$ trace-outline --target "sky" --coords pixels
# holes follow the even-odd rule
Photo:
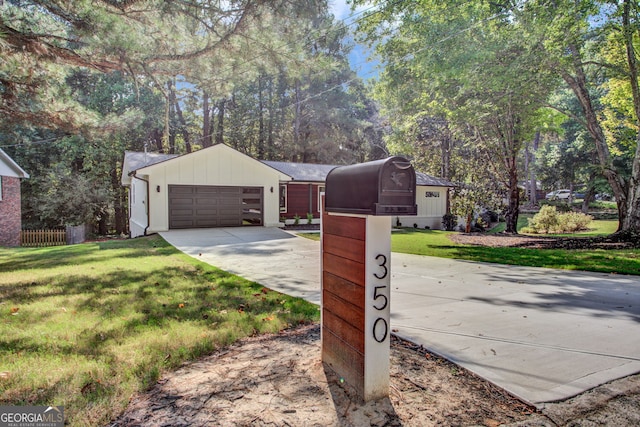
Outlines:
[[[349,60],[352,68],[362,79],[366,80],[377,77],[377,69],[376,71],[377,62],[371,62],[367,60],[369,53],[366,46],[356,44],[349,56]],[[348,26],[354,19],[358,19],[361,15],[350,18],[352,16],[362,10],[370,8],[370,6],[361,6],[357,8],[355,12],[351,12],[351,6],[347,4],[347,0],[329,0],[329,8],[337,20],[343,20]],[[353,30],[355,25],[348,27]]]

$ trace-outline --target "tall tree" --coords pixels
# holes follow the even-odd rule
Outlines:
[[[533,66],[541,61],[540,51],[535,44],[528,44],[526,36],[519,24],[492,4],[481,1],[425,2],[380,2],[379,8],[370,12],[361,22],[360,29],[363,39],[374,45],[385,65],[377,91],[395,116],[423,114],[446,117],[448,123],[458,129],[457,133],[471,139],[478,149],[478,154],[488,161],[488,169],[507,189],[506,232],[516,232],[520,198],[518,168],[518,161],[524,142],[532,137],[535,131],[533,126],[551,88],[551,80]]]
[[[574,94],[581,107],[581,114],[573,117],[587,129],[595,145],[601,172],[607,179],[618,204],[619,230],[623,234],[640,235],[640,92],[638,81],[639,70],[637,47],[640,42],[640,8],[634,0],[609,1],[587,0],[577,2],[568,0],[551,2],[546,0],[530,1],[520,10],[516,11],[519,18],[545,49],[546,56],[543,65],[561,77]],[[602,84],[602,76],[610,80],[607,87],[622,86],[622,90],[617,92],[617,96],[622,97],[630,108],[625,112],[619,111],[632,126],[635,141],[627,146],[626,152],[632,163],[630,174],[626,174],[624,168],[620,166],[618,150],[611,150],[615,146],[620,147],[613,134],[607,134],[602,112],[598,89]]]

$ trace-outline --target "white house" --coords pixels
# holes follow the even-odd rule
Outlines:
[[[177,228],[204,228],[230,226],[281,226],[283,219],[298,215],[305,219],[307,213],[318,219],[318,193],[323,191],[326,175],[335,166],[280,162],[258,161],[224,144],[218,144],[189,154],[177,155],[125,152],[121,184],[129,188],[129,221],[131,238]],[[447,209],[448,189],[453,184],[421,173],[416,173],[418,216],[393,218],[406,226],[441,228],[441,220]]]

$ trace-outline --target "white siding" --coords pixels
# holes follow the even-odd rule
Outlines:
[[[129,224],[131,237],[136,237],[143,236],[148,225],[147,206],[147,183],[140,179],[134,178],[131,179],[131,184],[129,188],[130,216]],[[146,179],[146,176],[141,176],[141,178]]]
[[[417,216],[407,216],[397,218],[403,226],[411,227],[415,224],[420,228],[428,227],[431,229],[442,229],[442,218],[446,211],[447,193],[449,188],[445,187],[417,186],[416,191]],[[396,225],[396,219],[392,224]]]
[[[278,190],[280,181],[289,179],[277,171],[225,145],[220,144],[138,170],[149,175],[149,198],[150,220],[148,231],[150,233],[168,230],[168,185],[204,185],[227,186],[246,186],[263,187],[264,201],[264,226],[277,226],[279,222],[279,207]]]

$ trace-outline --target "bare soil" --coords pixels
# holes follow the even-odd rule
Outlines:
[[[134,398],[126,412],[112,423],[110,427],[133,426],[406,426],[495,426],[527,420],[536,410],[511,396],[503,390],[465,370],[410,343],[394,337],[391,344],[390,389],[389,398],[367,403],[360,401],[351,388],[321,362],[320,325],[309,325],[275,335],[249,338],[220,352],[196,362],[188,364],[166,376],[151,390]]]

